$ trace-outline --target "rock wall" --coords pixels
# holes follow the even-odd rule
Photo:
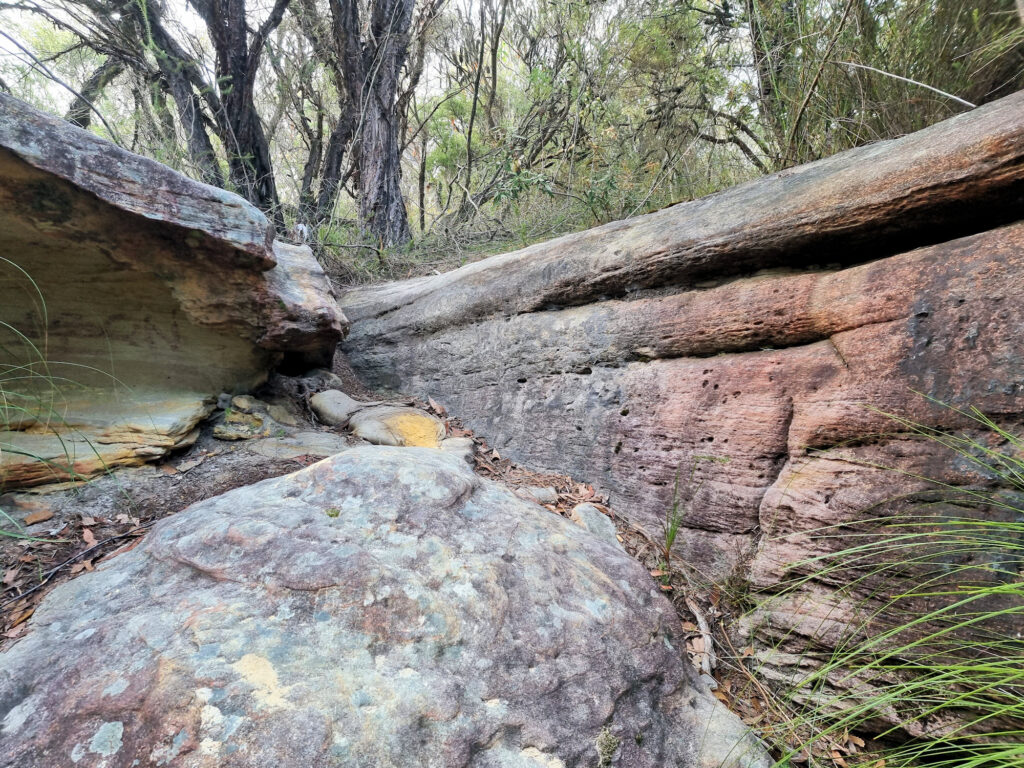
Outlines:
[[[350,291],[340,299],[354,326],[343,348],[354,368],[371,384],[435,398],[506,456],[536,468],[563,471],[605,486],[617,511],[657,542],[676,500],[684,514],[672,557],[693,579],[750,589],[758,606],[743,625],[757,648],[760,675],[781,680],[801,679],[814,666],[807,650],[835,648],[899,586],[868,575],[869,560],[842,572],[843,583],[816,577],[788,587],[881,514],[901,514],[932,477],[956,487],[991,487],[999,481],[897,426],[884,411],[937,427],[971,428],[970,420],[929,398],[961,408],[975,406],[1020,435],[1024,420],[1024,132],[1024,92],[904,138],[858,149],[699,200],[496,257],[442,275]],[[991,574],[990,553],[963,552],[956,566]],[[835,674],[820,692],[824,701],[842,701],[852,683]],[[860,585],[856,605],[835,591],[849,582]],[[939,726],[925,718],[904,730],[914,736]],[[1013,511],[988,508],[970,513],[1005,520]],[[895,711],[878,715],[893,725],[902,719]],[[865,693],[885,681],[857,681]],[[1001,627],[1018,638],[1024,626]],[[922,578],[918,567],[900,578]]]
[[[1018,342],[1023,329],[1024,225],[1016,224],[1024,208],[1024,94],[1018,94],[901,139],[872,145],[747,184],[714,196],[482,261],[447,274],[350,291],[340,300],[354,327],[343,348],[355,369],[372,384],[435,397],[504,454],[528,465],[565,471],[605,485],[621,513],[658,538],[677,488],[686,512],[677,554],[713,580],[723,580],[750,557],[783,508],[794,526],[840,520],[869,495],[861,470],[851,464],[814,479],[822,493],[793,502],[794,475],[809,453],[892,428],[865,404],[940,424],[952,416],[915,393],[1013,418],[1020,414],[1024,366]],[[759,551],[758,560],[774,558],[770,547]]]
[[[209,411],[206,399],[223,391],[243,391],[258,383],[286,354],[312,364],[328,361],[347,324],[324,275],[308,249],[275,241],[273,229],[264,215],[236,195],[199,183],[0,93],[0,341],[3,351],[0,388],[6,395],[0,419],[0,486],[16,486],[91,474],[106,467],[140,462],[187,443],[198,420]]]

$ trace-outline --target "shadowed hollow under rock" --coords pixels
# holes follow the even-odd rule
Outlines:
[[[4,369],[0,370],[0,389],[5,395],[0,415],[0,487],[16,487],[93,474],[116,465],[142,463],[195,440],[195,424],[211,410],[207,399],[220,393],[249,391],[286,355],[310,365],[328,362],[347,325],[323,273],[308,248],[279,243],[266,216],[236,195],[191,180],[154,161],[134,154],[0,93],[0,313]]]

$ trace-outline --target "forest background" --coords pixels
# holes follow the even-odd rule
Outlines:
[[[713,193],[737,183],[865,143],[902,135],[1024,87],[1024,0],[451,0],[0,0],[0,89],[201,180],[234,190],[267,212],[281,233],[310,243],[326,268],[344,282],[355,282],[443,270],[485,255]]]

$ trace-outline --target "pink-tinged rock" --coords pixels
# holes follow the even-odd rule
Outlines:
[[[35,611],[28,634],[0,657],[0,768],[128,768],[139,765],[197,768],[334,767],[552,768],[598,764],[597,741],[606,730],[615,739],[614,765],[626,768],[767,768],[772,761],[739,720],[708,693],[682,651],[685,636],[673,609],[644,569],[616,546],[478,476],[459,457],[434,449],[365,447],[349,451],[296,473],[215,496],[157,524],[142,545],[55,589]]]
[[[864,462],[945,478],[953,487],[980,479],[933,444],[908,446],[885,412],[939,427],[969,428],[969,420],[933,401],[978,408],[1019,434],[1024,414],[1024,117],[1024,91],[902,139],[872,145],[746,184],[718,195],[491,258],[444,275],[349,291],[340,301],[355,323],[343,347],[354,369],[372,385],[439,400],[501,454],[537,469],[564,472],[604,487],[618,513],[662,542],[668,512],[677,504],[683,515],[672,558],[697,581],[751,583],[761,596],[782,591],[786,564],[828,553],[827,544],[811,532],[828,525],[860,532],[864,511],[878,502],[921,490],[921,481],[895,471],[871,470]],[[831,585],[810,581],[796,595],[765,606],[751,634],[770,644],[785,636],[793,642],[764,665],[781,679],[799,674],[809,637],[828,649],[855,626]],[[853,457],[817,459],[819,451],[853,450]]]

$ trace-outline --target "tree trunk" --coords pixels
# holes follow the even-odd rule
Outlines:
[[[221,94],[221,114],[217,116],[220,134],[227,154],[230,180],[239,193],[270,215],[277,229],[282,232],[285,227],[277,191],[268,143],[254,100],[255,80],[266,38],[280,23],[290,0],[276,0],[268,17],[254,34],[250,44],[245,0],[189,0],[192,6],[203,19],[215,51],[218,88]]]
[[[354,114],[350,101],[342,99],[342,110],[337,123],[329,138],[323,165],[315,216],[318,222],[329,218],[333,210],[342,175],[342,170],[347,148],[355,131],[358,115]]]
[[[362,135],[360,143],[359,212],[362,226],[375,242],[386,247],[398,246],[408,242],[412,237],[400,184],[401,177],[399,143],[396,115],[375,94],[369,98],[362,115]]]
[[[350,103],[359,112],[353,138],[359,173],[359,216],[362,229],[379,246],[392,247],[404,244],[412,238],[401,188],[401,152],[400,121],[397,107],[399,74],[408,54],[410,31],[415,0],[372,0],[370,7],[370,23],[366,35],[360,22],[358,0],[330,0],[334,37]]]
[[[81,128],[88,128],[91,122],[92,103],[100,96],[107,85],[123,71],[124,67],[123,63],[112,57],[108,57],[92,74],[83,85],[79,93],[72,102],[65,116],[65,120]]]

